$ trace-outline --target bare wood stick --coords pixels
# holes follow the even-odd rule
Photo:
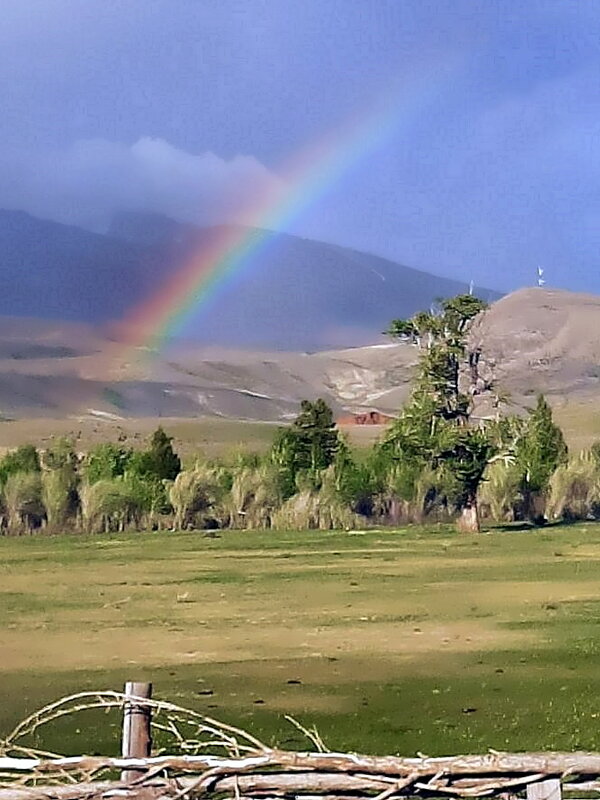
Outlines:
[[[377,800],[382,798],[381,779],[377,776],[360,776],[342,773],[297,772],[223,775],[210,770],[199,776],[177,778],[176,784],[165,779],[143,779],[126,787],[119,783],[119,796],[136,798],[143,788],[150,798],[155,789],[160,789],[159,796],[171,796],[176,797],[225,794],[234,797],[237,793],[246,798],[303,797],[320,798],[343,794],[349,797]],[[500,792],[505,792],[507,788],[524,788],[530,782],[538,780],[543,776],[537,774],[528,776],[521,775],[517,778],[502,778],[491,781],[489,776],[477,782],[473,777],[463,783],[459,780],[450,787],[433,780],[426,783],[414,782],[414,775],[393,782],[385,793],[386,797],[416,795],[421,789],[428,796],[437,794],[459,797],[475,798]],[[9,790],[0,789],[0,800],[6,797],[24,798],[53,797],[61,798],[86,797],[90,786],[99,794],[106,793],[112,784],[98,783],[64,786],[28,788],[15,786]],[[17,788],[22,794],[6,795],[8,791],[16,792]]]
[[[145,682],[126,682],[125,687],[125,695],[128,700],[124,707],[123,717],[122,754],[123,758],[148,758],[151,753],[151,710],[146,704],[135,703],[135,699],[150,699],[152,692],[152,684]],[[124,782],[129,782],[140,777],[144,774],[144,770],[134,769],[124,769],[120,778]]]
[[[0,757],[0,771],[52,773],[62,771],[94,771],[104,768],[140,770],[159,767],[186,772],[200,772],[207,769],[222,768],[232,774],[266,767],[310,771],[338,772],[351,774],[362,773],[372,775],[407,777],[414,774],[422,778],[439,774],[450,776],[511,776],[540,774],[548,777],[573,776],[600,777],[600,753],[589,752],[569,753],[558,752],[513,754],[507,753],[493,753],[482,755],[408,758],[392,756],[371,756],[346,753],[322,753],[296,752],[271,749],[237,758],[208,755],[164,756],[148,758],[121,758],[97,756],[78,756],[53,759]]]
[[[595,781],[570,781],[563,784],[562,789],[563,793],[582,792],[600,792],[600,781]]]
[[[347,798],[369,796],[379,789],[380,785],[376,780],[343,775],[322,775],[311,773],[307,784],[305,775],[285,774],[281,775],[239,776],[223,778],[210,787],[210,794],[228,794],[232,797],[236,796],[236,788],[244,798],[281,798],[292,794],[297,797],[304,795],[321,800],[342,794]],[[110,796],[113,790],[120,798],[140,798],[151,800],[155,797],[191,797],[207,793],[206,786],[193,777],[179,777],[176,782],[160,779],[124,787],[120,782],[96,782],[73,785],[25,787],[17,786],[6,789],[0,788],[0,800],[77,800],[81,798]]]
[[[101,797],[103,793],[122,788],[121,782],[95,782],[73,785],[38,786],[34,787],[16,786],[9,788],[0,788],[0,800],[80,800],[84,798],[94,798]]]
[[[468,781],[458,780],[449,785],[437,782],[433,779],[426,783],[416,782],[413,787],[430,793],[448,795],[453,797],[476,798],[492,795],[500,791],[504,792],[509,788],[516,790],[523,789],[529,784],[540,781],[545,775],[539,773],[531,775],[521,775],[515,778],[504,777],[491,781],[487,777],[477,780],[472,778]]]
[[[341,796],[349,800],[376,800],[376,793],[381,785],[376,777],[361,777],[336,773],[327,774],[313,773],[267,773],[267,774],[221,777],[216,780],[205,782],[199,782],[198,777],[180,777],[176,781],[158,778],[126,786],[119,782],[107,782],[83,783],[75,785],[0,788],[0,800],[90,800],[100,798],[118,797],[131,800],[159,800],[163,798],[192,797],[211,795],[227,795],[238,800],[274,800],[292,796],[300,800],[330,800]],[[474,778],[470,782],[470,787],[450,793],[460,797],[475,798],[505,790],[510,784],[525,786],[528,781],[540,776],[521,776],[517,780],[481,783],[478,792]],[[392,796],[398,797],[416,795],[421,787],[426,795],[447,794],[449,787],[437,786],[431,782],[420,787],[418,782],[409,787],[407,778],[393,786],[397,793]]]

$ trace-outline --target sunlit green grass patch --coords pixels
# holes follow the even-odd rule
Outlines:
[[[117,689],[128,679],[152,679],[156,694],[256,731],[261,737],[293,747],[306,746],[284,718],[286,712],[317,726],[329,746],[374,752],[437,753],[496,749],[599,748],[600,566],[600,525],[578,525],[533,531],[494,531],[478,536],[461,536],[445,526],[362,532],[226,532],[214,539],[199,533],[151,533],[98,537],[37,537],[0,540],[0,735],[28,711],[65,693],[86,689]],[[115,716],[91,715],[84,719],[59,723],[38,743],[60,751],[117,752],[119,720]]]

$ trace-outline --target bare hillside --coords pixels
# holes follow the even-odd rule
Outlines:
[[[337,414],[372,409],[395,413],[406,396],[418,352],[410,345],[389,343],[316,353],[264,352],[181,344],[160,356],[124,349],[97,328],[81,324],[0,318],[0,412],[4,418],[61,417],[127,418],[208,416],[263,421],[282,421],[295,416],[301,398],[325,397]],[[498,301],[476,322],[472,340],[482,348],[484,362],[496,375],[501,387],[509,393],[518,408],[529,404],[536,391],[546,392],[558,408],[572,402],[593,403],[600,381],[600,298],[554,290],[524,289]]]
[[[513,293],[497,301],[477,323],[473,331],[473,340],[480,344],[486,360],[493,362],[500,384],[517,399],[540,391],[561,398],[593,394],[600,384],[600,297],[550,289],[528,288]]]

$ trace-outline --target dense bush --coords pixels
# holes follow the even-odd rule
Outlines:
[[[13,451],[6,454],[0,461],[0,484],[5,485],[9,476],[22,472],[39,472],[41,468],[39,454],[34,446],[27,444],[19,447]]]
[[[8,523],[12,531],[17,533],[30,532],[34,529],[41,527],[45,518],[45,510],[42,498],[42,489],[40,473],[36,471],[27,472],[20,471],[13,474],[9,474],[5,483],[3,493],[8,519]]]
[[[567,462],[568,450],[561,430],[553,421],[551,408],[544,397],[540,394],[535,408],[530,411],[530,415],[515,443],[515,464],[520,477],[520,488],[523,504],[523,513],[526,518],[534,521],[543,517],[551,478],[556,469]]]
[[[578,520],[590,518],[597,518],[600,514],[600,467],[592,452],[584,452],[558,467],[550,478],[549,483],[549,496],[546,508],[546,515],[551,519],[557,519]]]
[[[40,453],[30,445],[18,448],[0,461],[2,488],[0,507],[0,530],[18,534],[35,530],[104,532],[137,529],[188,528],[227,528],[346,529],[373,524],[397,524],[454,519],[474,491],[483,517],[500,523],[529,518],[565,520],[600,517],[600,447],[595,446],[588,452],[567,460],[566,445],[542,397],[528,419],[509,417],[490,424],[487,433],[438,422],[439,430],[431,434],[431,408],[414,400],[403,416],[391,425],[385,437],[357,461],[320,401],[304,404],[297,423],[281,432],[267,455],[243,453],[227,463],[200,461],[184,471],[170,439],[161,428],[153,435],[146,449],[135,451],[121,444],[105,443],[78,457],[69,443],[61,439]]]
[[[175,526],[182,529],[195,527],[218,526],[224,522],[225,513],[223,508],[226,492],[228,477],[224,469],[206,464],[197,464],[193,469],[181,472],[176,477],[170,488],[169,497],[174,510],[175,518]]]
[[[522,503],[521,490],[521,477],[518,470],[514,464],[499,460],[488,465],[484,474],[484,478],[478,492],[480,506],[485,517],[501,522],[508,522],[513,521],[518,517],[520,507]]]
[[[83,486],[81,492],[81,504],[83,527],[89,532],[98,532],[121,531],[131,527],[137,528],[143,524],[145,514],[147,510],[147,499],[142,485],[135,481],[121,476],[113,478],[103,478],[95,483]]]

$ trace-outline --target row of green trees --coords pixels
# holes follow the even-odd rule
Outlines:
[[[334,423],[332,412],[322,400],[303,403],[301,413],[291,426],[281,429],[270,451],[264,455],[242,454],[223,460],[201,460],[184,470],[166,432],[158,428],[144,451],[134,451],[120,444],[104,443],[79,458],[69,443],[61,440],[43,452],[27,444],[0,460],[0,521],[3,532],[19,534],[37,529],[100,532],[136,529],[231,527],[236,528],[324,529],[458,519],[463,528],[464,509],[477,509],[484,518],[499,521],[600,517],[600,446],[570,459],[561,433],[553,421],[550,407],[542,396],[528,418],[506,417],[490,423],[485,430],[445,426],[413,398],[382,441],[368,451],[353,453]]]
[[[486,306],[471,294],[441,301],[436,309],[391,323],[388,334],[419,350],[418,368],[410,397],[379,443],[357,458],[335,426],[332,411],[323,400],[304,401],[295,423],[280,430],[270,451],[264,456],[245,454],[223,461],[201,460],[184,470],[168,435],[159,427],[144,450],[136,451],[119,444],[104,443],[79,459],[68,442],[58,442],[43,453],[27,445],[0,460],[1,520],[4,531],[18,532],[40,527],[94,531],[165,527],[308,528],[347,528],[375,522],[381,524],[457,518],[460,530],[478,531],[481,516],[498,521],[524,519],[539,522],[546,518],[596,516],[600,507],[600,447],[569,461],[566,443],[543,396],[527,417],[497,414],[484,420],[473,417],[474,399],[494,389],[492,380],[482,381],[479,368],[482,351],[471,344],[470,329]]]

